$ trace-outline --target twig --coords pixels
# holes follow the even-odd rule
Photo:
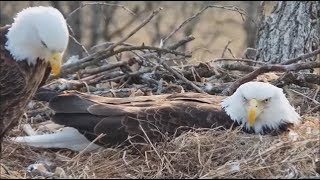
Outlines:
[[[312,57],[318,54],[320,54],[320,48],[318,48],[318,49],[309,53],[301,55],[301,56],[287,60],[279,64],[284,65],[286,65],[298,62],[298,61],[307,59],[308,58]]]
[[[86,49],[75,37],[70,34],[69,37],[70,35],[71,39],[73,39],[75,43],[81,47],[83,49],[87,56],[90,55],[88,51]]]
[[[71,26],[67,23],[67,27],[68,27],[71,34],[71,35],[75,36],[75,34]]]
[[[102,133],[97,137],[84,148],[81,152],[71,159],[68,163],[73,161],[74,161],[74,162],[73,166],[74,164],[75,166],[75,161],[74,160],[77,158],[80,158],[81,155],[85,153],[88,148],[92,146],[92,143],[93,145],[96,141],[105,136],[106,135]]]
[[[93,49],[99,48],[103,46],[107,46],[108,47],[113,44],[115,43],[113,42],[103,42],[105,43],[98,44],[91,47],[90,50],[95,50]],[[123,43],[119,45],[128,46],[135,46],[133,44],[127,43]]]
[[[137,18],[139,18],[140,15],[141,17],[141,13],[137,15],[138,16],[133,17],[125,24],[121,27],[114,31],[109,34],[108,37],[114,37],[119,35],[120,36],[123,32],[123,31],[129,27],[129,26],[135,22]]]
[[[98,73],[112,69],[125,65],[132,63],[129,61],[131,60],[123,60],[125,61],[120,61],[113,64],[109,64],[96,68],[88,69],[84,69],[80,71],[80,74],[94,74]]]
[[[106,51],[113,49],[117,46],[122,43],[128,39],[133,35],[139,30],[143,27],[149,22],[150,22],[153,17],[159,13],[162,8],[158,8],[158,9],[153,11],[151,15],[146,19],[138,26],[133,30],[126,36],[124,37],[116,43],[112,45],[108,48],[107,47]]]
[[[250,62],[255,63],[263,65],[267,65],[267,63],[262,62],[253,60],[251,59],[244,59],[232,58],[234,59],[228,58],[218,58],[220,59],[215,59],[210,62],[216,63],[214,62],[225,61],[235,61]]]
[[[127,96],[131,95],[132,91],[142,90],[140,91],[144,92],[151,91],[152,89],[148,87],[132,87],[134,88],[130,88],[114,89],[102,90],[98,90],[92,93],[93,94],[97,95],[104,96],[109,93],[113,93],[111,94],[115,97],[118,97],[117,94],[126,94],[123,96],[129,97]]]
[[[312,89],[317,85],[315,84],[320,84],[320,83],[318,80],[320,77],[318,75],[310,73],[294,73],[291,71],[283,74],[282,76],[275,80],[271,82],[272,84],[277,86],[280,87],[291,84],[295,84],[302,87],[307,87]]]
[[[317,106],[309,110],[309,111],[303,114],[308,114],[314,111],[318,111],[316,110],[320,109],[320,105],[317,105]]]
[[[67,27],[68,27],[70,32],[69,37],[73,39],[73,41],[83,49],[88,56],[89,54],[85,47],[74,37],[75,35],[75,34],[71,26],[67,23]]]
[[[201,14],[207,9],[209,8],[208,6],[202,9],[197,13],[187,19],[183,22],[174,30],[166,37],[164,38],[162,42],[163,42],[164,45],[166,41],[170,38],[180,29],[186,24]]]
[[[125,159],[126,155],[126,150],[125,150],[122,157],[123,160],[126,165],[130,165],[129,164]]]
[[[179,47],[195,39],[195,36],[194,38],[191,34],[190,36],[188,36],[178,42],[177,43],[167,47],[168,49],[173,50],[177,49]]]
[[[154,50],[158,52],[158,53],[162,53],[166,54],[168,53],[172,54],[177,55],[188,57],[191,57],[191,54],[188,54],[181,52],[176,51],[164,48],[160,48],[151,46],[142,45],[142,46],[123,47],[116,50],[115,50],[113,54],[117,54],[122,52],[124,51],[141,50]]]
[[[79,81],[84,81],[88,83],[89,84],[93,84],[103,80],[112,78],[120,76],[124,75],[123,74],[123,73],[119,71],[114,71],[116,72],[103,72],[96,74],[80,79]]]
[[[225,89],[222,93],[225,95],[229,95],[231,94],[242,84],[250,81],[257,77],[260,74],[272,71],[296,71],[306,69],[316,68],[320,67],[320,62],[310,62],[308,63],[299,63],[287,65],[278,65],[280,64],[274,65],[269,65],[263,66],[250,73],[243,77],[239,79],[232,83],[232,84],[229,88]]]
[[[317,88],[313,97],[314,101],[315,100],[319,92],[320,88],[320,86],[317,86]]]
[[[244,15],[248,17],[243,9],[238,8],[234,6],[225,6],[213,5],[209,5],[203,8],[198,12],[192,16],[187,19],[183,22],[174,30],[166,37],[163,40],[163,44],[170,38],[179,30],[186,24],[200,15],[206,10],[209,8],[219,8],[232,11],[238,12],[241,16],[241,18],[243,14]],[[253,22],[255,23],[254,20]]]
[[[291,91],[304,97],[310,100],[317,105],[320,105],[320,103],[314,99],[311,98],[299,92],[292,89],[290,89]]]
[[[32,136],[37,134],[33,129],[30,124],[24,124],[23,123],[22,128],[24,131],[28,136]]]
[[[82,3],[81,6],[71,12],[66,19],[68,21],[73,14],[84,7],[88,5],[98,5],[113,6],[120,7],[127,11],[131,14],[135,16],[136,14],[133,12],[128,8],[122,5],[108,3],[100,2],[90,2],[88,3]]]
[[[233,58],[236,58],[232,52],[233,51],[229,48],[227,48],[228,52],[232,55]]]
[[[149,138],[145,131],[141,125],[140,123],[139,125],[140,129],[141,129],[145,136],[148,141],[158,156],[162,163],[163,163],[163,160],[157,150],[154,146],[150,139]]]
[[[257,68],[248,65],[238,64],[223,64],[221,67],[228,70],[235,70],[247,72],[251,72],[255,70]]]
[[[85,85],[87,92],[85,93],[90,94],[90,89],[88,84],[84,81],[79,81],[81,82]]]
[[[193,36],[188,36],[178,42],[172,45],[167,47],[167,49],[172,50],[174,50],[183,45],[195,39]],[[142,56],[132,51],[133,53],[141,59],[146,60],[147,57],[152,57],[158,54],[158,53],[153,52],[151,53],[147,53],[143,55]],[[146,61],[147,63],[151,63],[154,67],[155,64],[154,63],[150,61]],[[191,54],[185,54],[187,55],[183,55],[186,57],[191,57]]]
[[[161,59],[156,56],[152,56],[156,59],[157,59],[158,62],[163,65],[164,68],[182,80],[186,83],[193,87],[196,90],[201,93],[205,93],[205,94],[207,93],[186,78],[185,77],[174,70],[168,65],[167,65],[165,61]]]
[[[230,44],[231,44],[232,40],[228,40],[228,41],[222,53],[221,58],[224,58],[225,52]]]

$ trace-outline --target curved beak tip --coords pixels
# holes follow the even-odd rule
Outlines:
[[[50,59],[49,61],[51,68],[51,70],[54,76],[58,75],[60,72],[62,62],[62,58],[63,54],[61,53],[54,53]]]

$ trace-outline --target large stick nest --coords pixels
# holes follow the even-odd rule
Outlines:
[[[178,48],[195,39],[191,36],[185,37],[178,42],[158,47],[144,45],[133,45],[124,42],[149,22],[161,9],[152,12],[149,17],[127,35],[115,43],[104,44],[100,49],[81,59],[72,57],[62,68],[61,79],[55,79],[51,77],[46,87],[57,91],[74,90],[105,96],[125,97],[189,91],[208,93],[214,95],[230,95],[242,84],[249,81],[266,81],[283,88],[290,102],[302,116],[302,124],[278,137],[269,135],[263,136],[246,134],[238,130],[194,129],[176,137],[168,137],[168,141],[151,144],[134,144],[125,148],[115,147],[87,153],[79,153],[64,149],[46,149],[34,148],[10,142],[7,137],[4,141],[1,162],[1,178],[173,178],[302,178],[319,177],[320,169],[320,162],[319,85],[319,74],[308,73],[300,73],[299,70],[308,70],[320,67],[318,60],[308,62],[304,60],[312,58],[320,53],[319,48],[314,51],[292,59],[285,60],[280,64],[270,65],[258,62],[254,59],[227,59],[223,57],[228,45],[226,46],[221,59],[213,61],[205,61],[199,64],[179,65],[176,61],[188,61],[192,54],[177,51]],[[22,130],[22,124],[31,124],[32,128],[42,133],[51,132],[44,129],[42,123],[50,119],[52,112],[44,102],[32,101],[28,106],[26,116],[21,121],[19,126],[10,131],[8,137],[27,135]],[[207,7],[177,27],[165,40],[169,38],[185,24],[205,11]]]
[[[303,178],[319,176],[319,157],[320,143],[319,134],[320,128],[318,119],[316,117],[306,116],[302,124],[286,134],[279,136],[271,136],[249,135],[237,130],[233,131],[228,130],[224,131],[212,129],[197,129],[184,133],[178,137],[174,138],[167,142],[162,142],[155,144],[145,144],[136,149],[134,144],[126,148],[110,148],[80,155],[69,150],[53,150],[33,148],[21,145],[12,144],[7,142],[4,143],[3,161],[7,167],[8,172],[1,171],[3,178],[24,178],[28,177],[41,178],[48,176],[58,178],[266,178]],[[27,168],[30,165],[38,162],[47,165],[47,171],[56,173],[47,175],[44,173],[28,173]]]

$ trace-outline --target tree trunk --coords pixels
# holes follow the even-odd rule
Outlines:
[[[246,47],[255,48],[255,44],[256,38],[257,28],[256,26],[252,21],[256,15],[257,8],[259,4],[259,2],[257,1],[249,1],[245,2],[245,9],[247,13],[247,15],[251,18],[246,18],[244,24],[244,28],[246,32]]]
[[[108,6],[104,8],[104,27],[103,32],[104,40],[107,41],[111,41],[111,38],[114,38],[110,36],[110,27],[112,24],[114,20],[115,17],[117,20],[117,16],[116,18],[115,14],[118,9],[119,8],[111,7],[113,6]],[[117,4],[120,2],[118,1],[115,1],[111,3],[115,4]],[[111,2],[106,1],[109,3]]]
[[[100,37],[100,29],[99,27],[101,23],[101,16],[103,16],[100,12],[102,11],[98,5],[93,5],[91,8],[93,13],[91,17],[91,36],[90,40],[89,47],[91,47],[95,45],[97,45],[97,43]]]
[[[280,63],[288,59],[296,57],[303,54],[311,52],[319,47],[320,27],[319,26],[320,8],[320,2],[314,1],[278,1],[270,15],[271,16],[266,17],[263,11],[260,22],[260,26],[258,31],[256,44],[257,50],[256,61],[266,62],[271,64]],[[306,61],[315,61],[316,57],[310,58]]]

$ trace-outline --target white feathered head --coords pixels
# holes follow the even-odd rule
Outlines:
[[[257,133],[263,133],[263,128],[275,129],[279,129],[280,125],[284,123],[291,123],[296,124],[300,123],[300,116],[290,104],[284,94],[282,89],[272,85],[268,83],[260,82],[248,82],[240,86],[233,95],[223,100],[221,104],[223,108],[233,121],[237,121],[239,124],[243,124],[248,130],[251,128]]]
[[[58,74],[61,66],[63,54],[67,47],[69,38],[69,34],[66,21],[60,11],[52,7],[46,7],[41,6],[37,7],[31,7],[24,9],[15,16],[14,21],[9,30],[6,36],[7,38],[6,49],[10,51],[11,54],[16,61],[27,61],[30,66],[36,64],[38,58],[46,61],[50,62],[51,67],[54,74]]]

